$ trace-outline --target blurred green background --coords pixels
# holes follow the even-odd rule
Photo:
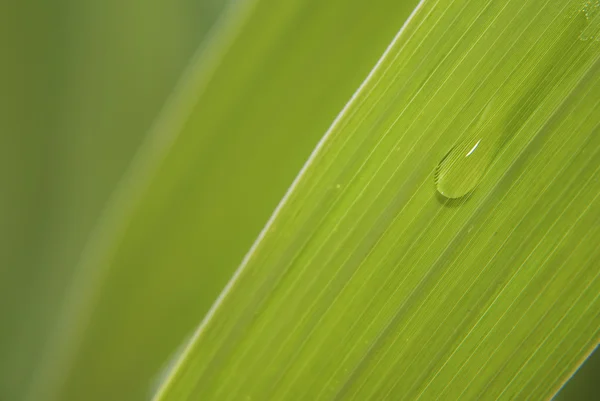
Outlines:
[[[249,27],[231,50],[237,54],[224,62],[223,72],[196,106],[197,115],[186,129],[178,149],[189,149],[185,141],[196,145],[202,164],[177,167],[177,152],[166,163],[164,181],[182,168],[192,169],[180,185],[161,187],[167,194],[161,203],[148,203],[138,219],[151,214],[150,223],[133,223],[130,250],[118,259],[106,284],[99,283],[102,293],[97,320],[94,316],[83,349],[88,351],[75,362],[78,372],[60,392],[59,400],[98,399],[147,400],[152,378],[199,321],[230,276],[314,146],[415,6],[417,0],[371,0],[295,0],[287,2],[262,1],[263,12],[275,7],[281,26],[274,26],[271,40],[264,49],[252,46],[261,37]],[[44,1],[3,2],[0,8],[1,74],[0,151],[0,401],[24,400],[55,327],[83,250],[108,201],[190,60],[224,9],[244,2],[217,0]],[[599,394],[600,356],[593,357],[557,397],[563,400],[596,400]],[[230,104],[228,114],[207,128],[201,115],[216,104]],[[176,294],[178,298],[151,317],[145,309]],[[203,210],[188,222],[182,212],[195,206]],[[111,331],[111,318],[127,319],[118,330]],[[246,83],[227,82],[227,73],[245,77]],[[175,230],[187,241],[175,241],[168,230]],[[157,295],[155,283],[165,283],[166,291]],[[163,242],[172,254],[155,251]],[[177,270],[168,256],[177,253]],[[161,313],[171,318],[161,328]],[[240,65],[241,56],[248,57],[248,66]],[[146,342],[136,337],[147,329]],[[171,273],[180,279],[165,282]],[[95,395],[83,399],[88,390]]]
[[[42,1],[27,0],[1,3],[0,10],[1,71],[2,105],[0,112],[1,191],[0,206],[0,400],[20,400],[53,323],[82,250],[108,199],[190,58],[223,7],[223,0],[130,0],[86,1],[64,0]]]

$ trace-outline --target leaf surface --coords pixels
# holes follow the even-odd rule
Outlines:
[[[424,0],[419,6],[322,140],[178,362],[155,400],[384,400],[545,399],[551,397],[598,342],[600,323],[600,125],[600,44],[597,39],[598,5],[592,2],[547,0],[504,1]],[[445,186],[456,189],[449,198],[438,191],[440,169],[444,169]]]

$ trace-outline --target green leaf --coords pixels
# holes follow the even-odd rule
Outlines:
[[[424,0],[323,138],[234,276],[196,332],[155,400],[384,400],[545,399],[553,395],[598,342],[600,325],[600,63],[598,3],[592,2],[548,0]],[[440,178],[452,194],[448,198],[440,192]]]
[[[54,332],[39,332],[50,337],[46,353],[40,355],[36,379],[28,396],[33,400],[148,400],[171,354],[204,316],[328,125],[367,74],[417,2],[390,0],[316,0],[256,1],[233,1],[194,59],[112,199],[88,243],[64,300],[63,312]]]

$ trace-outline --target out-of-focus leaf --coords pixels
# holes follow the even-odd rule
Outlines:
[[[147,400],[163,363],[199,322],[226,282],[323,132],[366,75],[416,3],[411,1],[313,0],[257,1],[234,1],[184,78],[122,183],[87,247],[64,304],[63,316],[38,370],[30,400]]]
[[[565,385],[556,396],[553,400],[560,401],[573,401],[580,400],[582,401],[592,399],[597,395],[600,388],[597,378],[600,371],[600,354],[598,351],[598,346],[596,349],[588,359],[578,369],[574,375]]]
[[[190,57],[215,19],[220,7],[219,0],[102,1],[98,2],[62,0],[46,1],[4,1],[0,6],[0,148],[0,400],[23,400],[48,337],[55,325],[59,309],[83,248],[111,192],[131,161],[133,155]]]

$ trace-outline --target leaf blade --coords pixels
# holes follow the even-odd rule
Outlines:
[[[577,39],[586,22],[581,15],[567,17],[577,2],[486,2],[484,6],[463,2],[428,2],[423,7],[348,107],[306,169],[210,319],[199,330],[171,383],[157,399],[174,399],[192,395],[212,399],[234,399],[238,397],[337,399],[380,399],[399,394],[409,398],[435,398],[449,391],[450,400],[465,393],[482,397],[504,397],[518,376],[494,375],[519,344],[543,341],[542,332],[529,333],[527,324],[514,333],[510,344],[503,343],[488,312],[503,328],[516,318],[515,308],[526,308],[549,329],[553,320],[544,318],[554,307],[545,289],[556,285],[555,276],[546,276],[534,301],[524,291],[533,279],[541,280],[529,266],[533,260],[543,274],[553,271],[545,262],[560,263],[564,243],[588,234],[598,224],[597,175],[598,45]],[[428,185],[437,162],[474,120],[483,101],[498,97],[502,100],[485,127],[505,130],[507,136],[486,177],[472,197],[456,204],[438,198]],[[504,349],[482,367],[482,375],[471,374],[476,385],[462,380],[454,390],[450,366],[460,367],[471,356],[462,346],[475,347],[491,333],[493,342],[478,350],[480,359],[495,345]],[[586,280],[575,283],[569,294],[588,294],[576,310],[582,315],[590,311],[592,344],[597,335],[597,299],[588,297],[596,292],[597,255],[581,272],[592,275],[589,288]],[[480,300],[471,311],[462,298],[448,311],[444,302],[464,294],[459,281],[471,273]],[[392,370],[406,354],[413,358],[400,379],[394,382]],[[448,312],[459,325],[455,334],[434,318]],[[527,360],[517,358],[510,375],[527,367]],[[434,327],[435,336],[422,344],[418,339]],[[441,346],[439,356],[431,351],[429,340]],[[546,309],[531,309],[540,296]],[[487,266],[481,278],[476,274],[480,265]],[[398,148],[402,162],[391,159]],[[417,313],[423,306],[429,313],[422,316]],[[443,281],[449,268],[452,281]],[[571,275],[580,272],[569,263]],[[520,203],[521,197],[528,197],[530,203]],[[397,343],[403,334],[407,345]],[[565,140],[569,128],[575,133]],[[547,397],[550,386],[541,389]],[[519,302],[509,303],[512,294]],[[433,361],[419,363],[418,357]]]

